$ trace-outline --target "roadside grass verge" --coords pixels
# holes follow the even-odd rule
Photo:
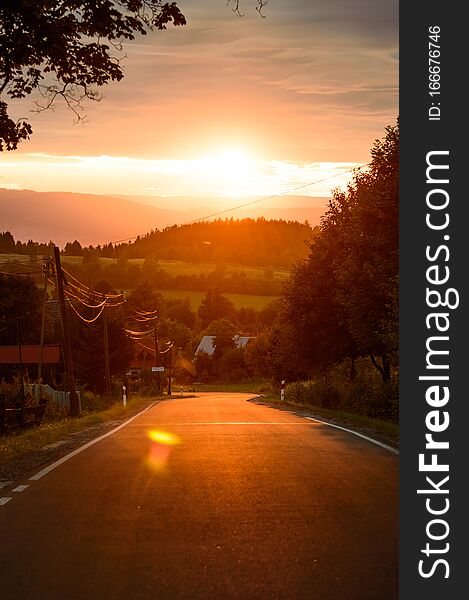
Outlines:
[[[0,465],[6,464],[12,460],[20,458],[27,454],[59,441],[71,434],[80,432],[88,428],[100,425],[110,421],[123,421],[142,410],[157,398],[142,397],[136,395],[129,400],[126,407],[117,402],[104,410],[89,412],[84,411],[81,417],[75,418],[64,416],[57,420],[46,422],[36,427],[25,430],[18,430],[12,433],[0,437]]]
[[[189,391],[200,392],[228,392],[251,393],[257,394],[262,393],[271,393],[271,385],[267,382],[248,382],[246,383],[234,384],[230,383],[224,384],[221,383],[217,384],[194,384],[191,386]]]
[[[283,403],[277,396],[271,395],[267,395],[259,399],[259,402],[275,405],[282,407],[291,407],[296,409],[300,412],[306,413],[310,416],[339,425],[350,426],[350,429],[354,429],[360,432],[368,432],[386,440],[392,446],[397,448],[399,444],[399,424],[371,417],[340,410],[328,409],[316,406],[312,404],[295,402],[286,400]]]

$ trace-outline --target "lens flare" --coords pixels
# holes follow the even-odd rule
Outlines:
[[[178,445],[181,441],[178,436],[169,432],[158,430],[152,430],[147,432],[147,436],[152,441],[149,453],[146,460],[146,463],[152,470],[160,472],[164,471],[170,455],[172,451],[172,446]]]
[[[157,430],[153,430],[148,432],[148,436],[152,441],[160,444],[169,445],[176,445],[180,443],[180,438],[176,435],[168,432]]]

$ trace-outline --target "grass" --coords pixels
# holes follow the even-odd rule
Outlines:
[[[223,293],[223,295],[233,302],[236,308],[238,309],[242,307],[248,308],[252,308],[259,311],[266,307],[271,302],[277,298],[276,296],[261,296],[245,294],[227,293]],[[184,299],[188,297],[191,303],[192,310],[197,310],[201,302],[205,295],[206,292],[189,290],[158,290],[158,292],[166,298]]]
[[[361,429],[365,429],[385,437],[392,445],[397,446],[399,438],[399,425],[391,422],[362,415],[339,410],[327,409],[306,403],[300,403],[286,400],[282,403],[278,397],[279,396],[269,395],[261,400],[267,403],[290,406],[300,410],[306,410],[319,418],[323,418],[326,420],[330,420],[338,424],[349,425],[353,428]]]
[[[212,273],[218,266],[215,262],[199,263],[192,263],[179,260],[166,260],[160,259],[157,267],[172,275],[188,275],[207,274]],[[265,279],[267,270],[272,278],[277,280],[284,281],[289,277],[289,269],[277,267],[250,266],[226,263],[222,268],[227,275],[236,272],[245,274],[247,278],[256,280]],[[74,256],[62,255],[62,262],[77,265],[82,264],[83,258],[79,256]],[[116,263],[117,259],[102,257],[97,260],[103,266]],[[128,259],[129,264],[143,265],[145,259],[141,258]],[[3,255],[7,257],[20,256],[22,255]]]
[[[158,260],[158,267],[172,275],[185,275],[208,274],[212,272],[217,268],[217,264],[212,262],[202,263],[191,263],[178,260]],[[283,281],[287,279],[289,275],[289,270],[277,267],[249,266],[237,264],[228,264],[223,264],[223,271],[229,276],[232,272],[244,273],[247,278],[256,280],[265,279],[265,275],[266,271],[270,271],[272,278]],[[143,264],[144,259],[129,259],[129,264]]]
[[[231,384],[193,384],[190,389],[196,392],[229,392],[252,393],[258,394],[270,391],[270,384],[266,382],[247,382],[249,383]]]
[[[185,274],[191,275],[198,274],[207,274],[213,272],[217,265],[213,263],[188,263],[178,260],[160,260],[158,264],[160,268],[172,275]],[[258,311],[263,309],[278,296],[257,295],[237,293],[224,293],[223,295],[230,299],[237,309],[242,308],[251,308]],[[206,292],[199,291],[175,289],[177,290],[158,290],[166,298],[184,299],[189,296],[193,310],[197,310]],[[253,267],[234,264],[228,264],[223,266],[227,276],[232,272],[243,272],[249,280],[265,280],[266,267]],[[30,265],[29,256],[11,253],[0,254],[0,267],[15,261],[20,262],[24,265]],[[283,281],[288,278],[290,272],[286,269],[276,268],[269,268],[273,279]],[[62,255],[61,260],[64,265],[81,265],[83,258],[78,256],[70,256]],[[99,263],[103,266],[116,263],[116,259],[103,257],[98,259]],[[33,265],[35,270],[39,270],[41,265],[41,255],[37,255],[37,262]],[[143,264],[144,259],[129,259],[130,264]]]
[[[117,402],[105,410],[84,414],[78,418],[64,417],[56,421],[44,423],[34,429],[20,430],[14,433],[0,437],[0,466],[14,459],[18,459],[25,455],[61,440],[69,435],[109,421],[122,420],[145,408],[153,399],[135,395],[128,403],[126,407]]]
[[[233,273],[244,273],[246,277],[252,280],[265,280],[267,271],[272,279],[276,280],[285,281],[289,276],[290,272],[287,268],[256,266],[249,266],[231,263],[223,264],[223,269],[227,276]],[[172,275],[188,275],[207,274],[211,273],[216,269],[218,265],[212,262],[202,263],[191,263],[178,260],[158,260],[158,267],[163,270]],[[0,263],[5,264],[16,261],[23,263],[30,263],[30,255],[11,253],[0,253]],[[84,257],[78,256],[61,255],[61,260],[63,264],[81,265]],[[103,266],[109,265],[118,262],[113,258],[102,257],[97,260]],[[144,259],[140,258],[127,260],[129,264],[136,264],[140,266],[144,263]],[[36,260],[39,264],[41,263],[42,255],[38,254]]]

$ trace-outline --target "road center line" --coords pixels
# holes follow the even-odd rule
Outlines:
[[[129,424],[131,422],[154,406],[158,401],[151,404],[143,410],[112,430],[101,436],[92,440],[86,444],[63,457],[29,478],[32,481],[37,481],[54,469],[91,446],[112,435]]]
[[[172,423],[155,423],[150,425],[146,425],[146,427],[167,427],[190,426],[205,426],[234,425],[238,426],[241,425],[255,425],[253,426],[262,425],[293,425],[297,426],[314,425],[319,423],[291,422],[174,422]],[[133,425],[130,427],[142,427],[142,425]]]
[[[311,421],[315,421],[321,424],[335,428],[349,433],[366,440],[387,450],[394,454],[399,455],[399,451],[396,449],[390,446],[357,432],[346,428],[341,426],[336,425],[322,420],[310,417],[304,417]]]
[[[19,493],[23,491],[29,487],[30,486],[26,484],[23,484],[19,485],[12,490],[12,492],[16,492]]]
[[[2,506],[4,505],[12,499],[11,497],[0,497],[0,506]]]

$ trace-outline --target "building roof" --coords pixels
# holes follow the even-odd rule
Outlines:
[[[20,364],[20,357],[18,344],[13,346],[0,346],[0,364]],[[21,345],[21,362],[24,364],[39,364],[40,349],[40,345]],[[59,345],[48,345],[43,347],[43,353],[42,362],[45,364],[55,364],[59,363],[60,357],[60,349]]]
[[[215,349],[213,343],[216,336],[204,336],[200,342],[195,352],[196,356],[199,352],[204,352],[209,355],[213,355]],[[235,336],[234,340],[237,347],[245,347],[250,340],[255,338],[251,336]]]

